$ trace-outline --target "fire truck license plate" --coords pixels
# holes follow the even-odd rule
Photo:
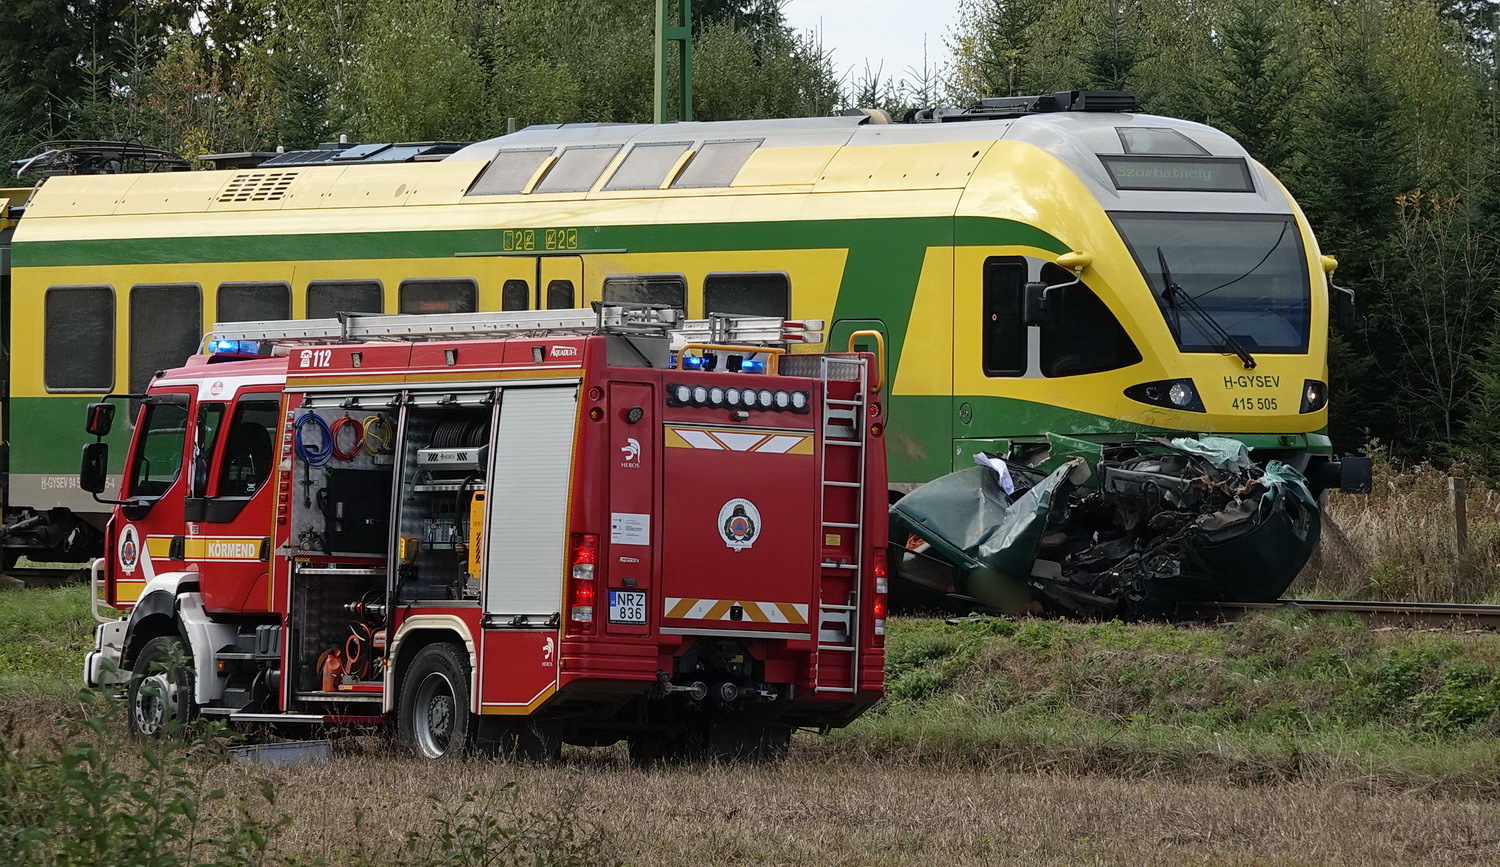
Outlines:
[[[629,591],[609,590],[609,603],[610,607],[609,618],[611,622],[620,623],[637,623],[644,624],[646,620],[646,593],[642,591]]]

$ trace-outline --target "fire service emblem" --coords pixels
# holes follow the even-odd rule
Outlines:
[[[745,498],[734,498],[725,503],[718,514],[719,531],[727,546],[737,552],[750,548],[753,544],[760,531],[760,515],[754,504]]]

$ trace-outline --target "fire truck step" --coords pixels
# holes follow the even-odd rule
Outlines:
[[[836,528],[859,529],[861,525],[856,523],[823,521],[821,525],[825,527]]]
[[[814,688],[817,692],[842,693],[851,694],[856,692],[855,688],[847,687],[823,686],[821,685]]]
[[[853,446],[858,447],[863,444],[858,440],[849,440],[826,438],[824,443],[827,445]]]
[[[321,714],[275,713],[231,713],[228,718],[234,722],[290,723],[322,724],[326,717]]]
[[[860,482],[829,481],[825,480],[823,484],[827,486],[835,487],[854,488],[860,488],[861,486]]]

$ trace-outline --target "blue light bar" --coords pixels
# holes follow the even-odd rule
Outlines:
[[[251,341],[215,340],[209,346],[210,353],[217,354],[261,355],[258,341]]]

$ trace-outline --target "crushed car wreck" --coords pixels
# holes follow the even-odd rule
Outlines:
[[[1321,514],[1304,477],[1292,467],[1275,461],[1257,466],[1239,441],[1221,438],[1155,438],[1108,448],[1055,436],[1047,459],[1036,466],[984,454],[974,457],[977,465],[943,476],[911,492],[891,507],[892,599],[902,607],[1010,613],[1033,611],[1080,617],[1133,617],[1153,615],[1188,601],[1272,601],[1280,596],[1305,564],[1319,540]]]

